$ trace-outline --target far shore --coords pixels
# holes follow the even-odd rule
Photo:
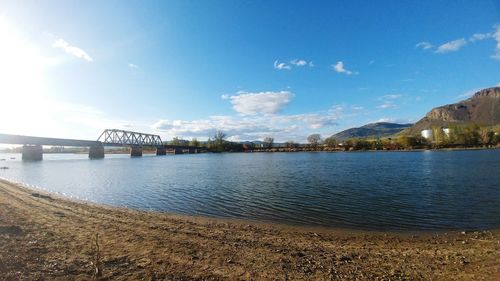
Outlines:
[[[500,149],[500,146],[496,147],[461,147],[439,148],[426,148],[404,149],[396,149],[392,150],[388,149],[384,150],[364,149],[356,150],[301,150],[291,151],[287,149],[281,150],[283,151],[278,150],[274,151],[272,150],[261,150],[247,151],[250,152],[325,152],[329,153],[342,152],[411,152],[434,151],[458,151],[481,150],[495,150]]]
[[[500,146],[496,146],[494,147],[459,147],[437,148],[425,148],[405,149],[383,150],[364,149],[358,150],[342,150],[338,149],[324,150],[316,150],[310,149],[306,150],[300,149],[276,148],[270,149],[259,149],[244,151],[232,152],[230,151],[222,153],[286,153],[309,152],[323,152],[327,153],[350,152],[354,153],[359,152],[411,152],[434,151],[460,151],[483,150],[496,150],[500,149]],[[58,152],[44,151],[44,154],[88,154],[88,151],[82,151],[74,152],[68,151]],[[118,154],[124,154],[126,155],[131,153],[129,151],[121,150],[112,150],[104,152],[111,155]],[[156,154],[156,150],[144,150],[143,153],[145,155],[152,155]],[[0,153],[13,154],[22,154],[19,152],[4,152],[0,152]]]
[[[244,221],[175,215],[163,213],[137,211],[72,200],[0,179],[0,280],[172,280],[500,280],[500,230],[404,233],[359,231],[336,229],[320,229]]]

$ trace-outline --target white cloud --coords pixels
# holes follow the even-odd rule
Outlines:
[[[414,120],[409,119],[405,119],[388,117],[384,117],[377,120],[367,122],[370,123],[375,123],[384,122],[402,124],[409,124],[414,122]]]
[[[494,52],[491,58],[498,60],[500,60],[500,25],[494,25],[494,31],[487,33],[475,33],[467,40],[464,38],[462,38],[445,43],[439,46],[435,51],[435,53],[439,53],[443,54],[445,53],[457,51],[459,50],[470,42],[474,43],[479,41],[488,40],[495,40],[496,44]],[[432,44],[424,41],[417,44],[416,45],[417,48],[428,49],[434,48]]]
[[[54,42],[52,46],[55,48],[59,48],[64,50],[67,53],[79,58],[83,59],[87,61],[92,62],[93,60],[85,51],[78,47],[70,45],[70,44],[63,39],[61,38],[60,38],[55,41]]]
[[[295,121],[303,123],[311,129],[320,129],[324,127],[328,127],[337,126],[339,117],[342,115],[342,109],[338,112],[331,108],[326,114],[314,113],[295,115],[285,117],[291,121],[295,120]]]
[[[312,61],[309,61],[309,62],[303,59],[295,59],[290,61],[291,64],[297,66],[295,67],[306,66],[313,67],[315,66]]]
[[[178,136],[185,138],[191,138],[196,137],[200,139],[204,139],[214,135],[217,130],[221,130],[225,132],[230,140],[253,140],[262,138],[269,135],[275,136],[280,135],[284,136],[289,133],[293,133],[296,129],[288,124],[281,124],[279,127],[276,123],[280,121],[273,118],[251,117],[212,116],[208,118],[201,120],[193,120],[189,121],[181,120],[160,120],[151,126],[153,130],[164,135],[166,139]]]
[[[403,96],[400,94],[389,94],[385,95],[379,98],[381,100],[393,100],[401,98]]]
[[[497,45],[496,43],[495,53],[491,56],[493,59],[500,60],[500,25],[495,26],[496,30],[493,34],[492,37],[496,41]]]
[[[457,96],[455,97],[458,99],[466,99],[471,97],[475,92],[475,90],[471,91],[468,91],[464,93]]]
[[[492,36],[492,34],[490,33],[475,33],[477,34],[473,34],[469,40],[469,41],[473,42],[480,41],[491,38]]]
[[[138,65],[131,63],[129,63],[128,66],[130,69],[138,69],[139,68]]]
[[[274,63],[274,67],[275,69],[284,70],[290,70],[291,68],[291,66],[286,64],[287,63],[281,62],[280,63],[277,59]]]
[[[390,101],[385,101],[384,103],[378,106],[377,107],[377,108],[384,109],[388,109],[395,108],[397,107],[395,103],[394,105],[394,102]]]
[[[280,62],[277,60],[273,63],[275,69],[284,70],[291,70],[293,66],[294,67],[302,67],[307,66],[312,67],[316,66],[313,63],[313,62],[302,59],[294,59],[290,61],[289,64],[284,62]]]
[[[392,123],[394,118],[391,118],[385,117],[374,121],[370,121],[369,123],[377,123],[384,122],[388,122]]]
[[[401,94],[387,94],[378,98],[379,101],[382,101],[382,104],[378,105],[377,108],[382,109],[386,109],[397,108],[398,106],[395,101],[399,101],[399,103],[403,103],[404,104],[406,99],[405,95]]]
[[[460,99],[460,100],[469,98],[473,96],[473,95],[481,90],[492,86],[489,85],[488,86],[480,87],[469,90],[455,97],[456,99]],[[500,83],[498,83],[493,87],[500,87]]]
[[[417,43],[415,47],[418,48],[420,48],[426,50],[433,48],[433,45],[431,43],[424,41],[422,42]]]
[[[200,139],[205,139],[212,135],[218,130],[222,130],[228,135],[228,139],[234,141],[255,140],[262,139],[267,136],[273,136],[276,142],[282,142],[290,140],[301,142],[305,142],[308,135],[312,133],[320,133],[326,136],[331,134],[333,128],[338,126],[338,122],[348,117],[356,116],[362,113],[360,108],[355,106],[335,105],[327,110],[302,114],[288,115],[277,114],[269,115],[217,116],[211,116],[205,119],[187,121],[183,120],[161,120],[151,125],[151,129],[155,132],[161,135],[165,139],[169,139],[175,136],[179,136],[185,138],[191,138],[196,137]]]
[[[466,99],[467,99],[471,97],[477,92],[485,88],[490,87],[488,86],[486,87],[476,88],[469,90],[464,93],[457,96],[456,95],[456,99],[461,99],[459,100]]]
[[[293,96],[292,92],[286,91],[282,91],[276,92],[269,91],[265,92],[240,92],[235,95],[229,96],[222,96],[226,99],[229,99],[235,111],[243,115],[268,114],[275,114],[282,110],[291,100]]]
[[[308,113],[310,114],[288,115],[250,116],[210,116],[208,119],[187,121],[183,120],[160,120],[151,126],[152,130],[165,135],[167,139],[177,135],[186,138],[196,137],[202,139],[213,135],[215,131],[220,130],[224,131],[228,136],[230,140],[240,141],[241,140],[254,140],[261,139],[267,136],[272,136],[278,141],[285,141],[291,139],[297,141],[304,141],[310,130],[319,130],[336,126],[338,117],[334,115],[318,113]]]
[[[445,53],[457,51],[462,47],[466,45],[468,43],[467,42],[464,38],[460,38],[460,39],[455,40],[445,43],[441,45],[437,48],[436,53]]]
[[[289,62],[292,64],[298,66],[303,66],[307,65],[307,61],[300,59],[295,59]]]
[[[343,73],[347,75],[357,74],[359,73],[355,72],[345,69],[344,64],[342,61],[338,61],[336,64],[332,65],[332,67],[335,71],[339,73]]]

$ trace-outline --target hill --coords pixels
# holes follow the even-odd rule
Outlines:
[[[438,107],[433,109],[426,114],[427,115],[412,126],[400,133],[410,135],[419,135],[422,130],[429,129],[434,126],[446,127],[453,124],[461,124],[474,123],[483,126],[494,126],[500,124],[500,87],[494,87],[481,90],[477,92],[470,98],[459,102]]]
[[[341,141],[346,140],[350,138],[358,138],[375,137],[373,138],[382,137],[387,137],[398,133],[407,128],[411,127],[413,124],[400,124],[384,122],[378,122],[365,125],[361,127],[356,128],[352,128],[345,130],[331,136],[336,139]]]

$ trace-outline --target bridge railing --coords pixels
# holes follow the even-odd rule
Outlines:
[[[157,135],[121,130],[115,129],[107,129],[99,136],[98,141],[102,142],[103,145],[124,146],[154,146],[158,147],[163,145],[161,138]]]

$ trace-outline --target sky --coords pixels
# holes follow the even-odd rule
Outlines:
[[[95,140],[104,129],[112,128],[159,134],[164,141],[175,137],[204,140],[219,130],[225,131],[230,141],[259,140],[272,136],[276,142],[292,141],[305,142],[308,135],[316,133],[326,137],[345,129],[379,121],[405,123],[416,122],[434,107],[466,99],[479,89],[500,85],[500,1],[238,1],[234,0],[178,1],[17,1],[1,0],[0,8],[0,133]]]

